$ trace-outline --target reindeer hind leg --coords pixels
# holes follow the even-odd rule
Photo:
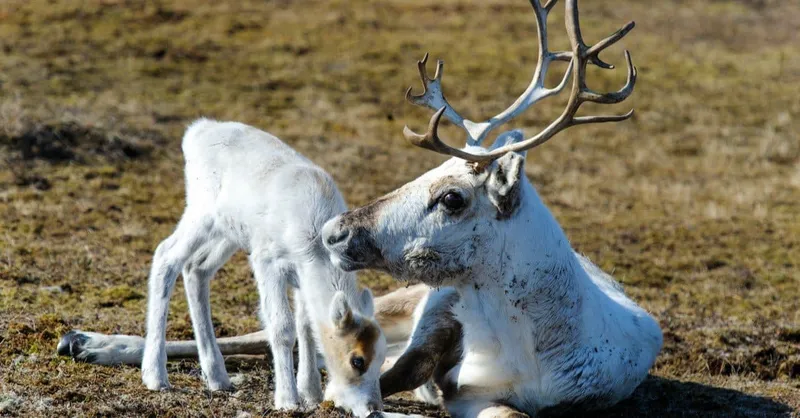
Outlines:
[[[309,315],[301,295],[296,291],[294,297],[296,328],[298,335],[298,355],[297,378],[298,389],[299,395],[307,407],[314,407],[322,401],[323,395],[321,381],[321,376],[318,368],[317,359],[317,350]]]
[[[176,280],[181,268],[189,257],[207,240],[212,237],[214,222],[210,217],[202,216],[195,216],[185,213],[173,234],[159,244],[154,254],[148,284],[147,322],[144,353],[142,359],[142,380],[148,389],[154,390],[165,389],[169,387],[166,366],[167,355],[166,350],[166,324],[170,298]]]
[[[217,343],[212,322],[209,292],[210,281],[216,272],[233,254],[237,249],[233,243],[222,238],[218,238],[205,243],[188,259],[183,268],[183,275],[186,293],[197,349],[200,365],[210,391],[232,389],[220,349]]]
[[[294,370],[293,347],[296,341],[296,336],[292,314],[287,295],[288,286],[295,273],[294,265],[288,261],[277,258],[262,250],[251,253],[250,259],[260,297],[260,312],[262,320],[273,356],[273,372],[275,389],[274,396],[275,408],[291,410],[296,409],[300,406]]]

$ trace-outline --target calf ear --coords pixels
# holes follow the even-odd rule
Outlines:
[[[486,187],[489,198],[497,210],[497,219],[506,219],[511,217],[519,206],[521,199],[521,183],[524,172],[524,165],[525,159],[523,155],[513,152],[509,152],[495,161],[490,167],[490,172],[486,183]]]
[[[362,315],[372,318],[374,315],[374,300],[373,295],[367,287],[361,290],[360,296],[360,300],[362,309]]]
[[[339,330],[344,330],[349,328],[354,322],[352,310],[345,297],[344,293],[340,291],[337,291],[332,300],[330,308],[330,319],[335,328]]]

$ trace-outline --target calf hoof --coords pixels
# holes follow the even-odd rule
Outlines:
[[[304,405],[309,408],[313,408],[322,402],[323,396],[323,392],[319,383],[315,384],[310,384],[306,385],[302,384],[299,384],[298,391],[299,395],[302,400]]]
[[[292,411],[300,409],[300,404],[296,396],[292,396],[287,394],[280,394],[276,393],[275,398],[274,405],[276,409],[281,410]]]
[[[207,385],[209,390],[215,392],[230,392],[234,391],[235,387],[229,380],[226,375],[225,379],[221,379],[214,381],[207,380]]]
[[[164,370],[163,373],[154,373],[146,371],[143,371],[142,376],[142,381],[148,390],[155,391],[162,391],[170,389],[170,385],[166,376],[166,370]]]

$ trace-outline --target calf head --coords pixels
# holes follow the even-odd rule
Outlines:
[[[372,293],[367,289],[363,289],[360,298],[361,306],[359,311],[350,306],[343,292],[337,292],[330,305],[329,322],[321,327],[321,347],[325,354],[329,380],[325,392],[325,399],[334,401],[336,405],[350,410],[357,416],[365,416],[371,412],[383,410],[379,384],[380,368],[386,357],[386,340],[374,318],[374,309]]]

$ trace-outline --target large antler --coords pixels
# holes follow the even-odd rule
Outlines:
[[[586,101],[606,104],[619,103],[628,97],[633,90],[637,73],[627,49],[625,53],[628,70],[628,77],[625,86],[616,92],[600,94],[587,87],[585,79],[587,65],[591,63],[605,69],[614,68],[599,58],[599,53],[625,36],[634,26],[634,22],[630,22],[621,29],[592,46],[585,45],[580,31],[577,0],[566,0],[565,21],[572,52],[550,52],[547,48],[547,15],[558,0],[550,0],[543,7],[539,0],[529,0],[536,14],[539,45],[539,58],[533,79],[524,93],[507,109],[485,122],[476,123],[463,118],[447,102],[441,90],[441,82],[443,63],[439,61],[434,79],[430,79],[424,69],[428,54],[418,65],[425,90],[422,95],[414,96],[407,91],[406,97],[411,103],[438,109],[431,119],[428,130],[423,136],[405,127],[404,136],[415,145],[444,154],[461,158],[473,162],[486,164],[511,151],[524,151],[542,144],[559,132],[572,126],[583,124],[621,121],[627,119],[633,114],[633,110],[623,115],[575,117],[580,105]],[[438,136],[438,124],[443,114],[455,124],[466,130],[469,136],[468,144],[479,144],[491,130],[510,120],[540,100],[558,93],[565,87],[570,76],[572,76],[572,86],[566,107],[560,116],[540,133],[523,141],[501,147],[484,154],[474,154],[448,146]],[[563,79],[554,89],[544,88],[544,79],[550,63],[558,60],[571,62]]]

